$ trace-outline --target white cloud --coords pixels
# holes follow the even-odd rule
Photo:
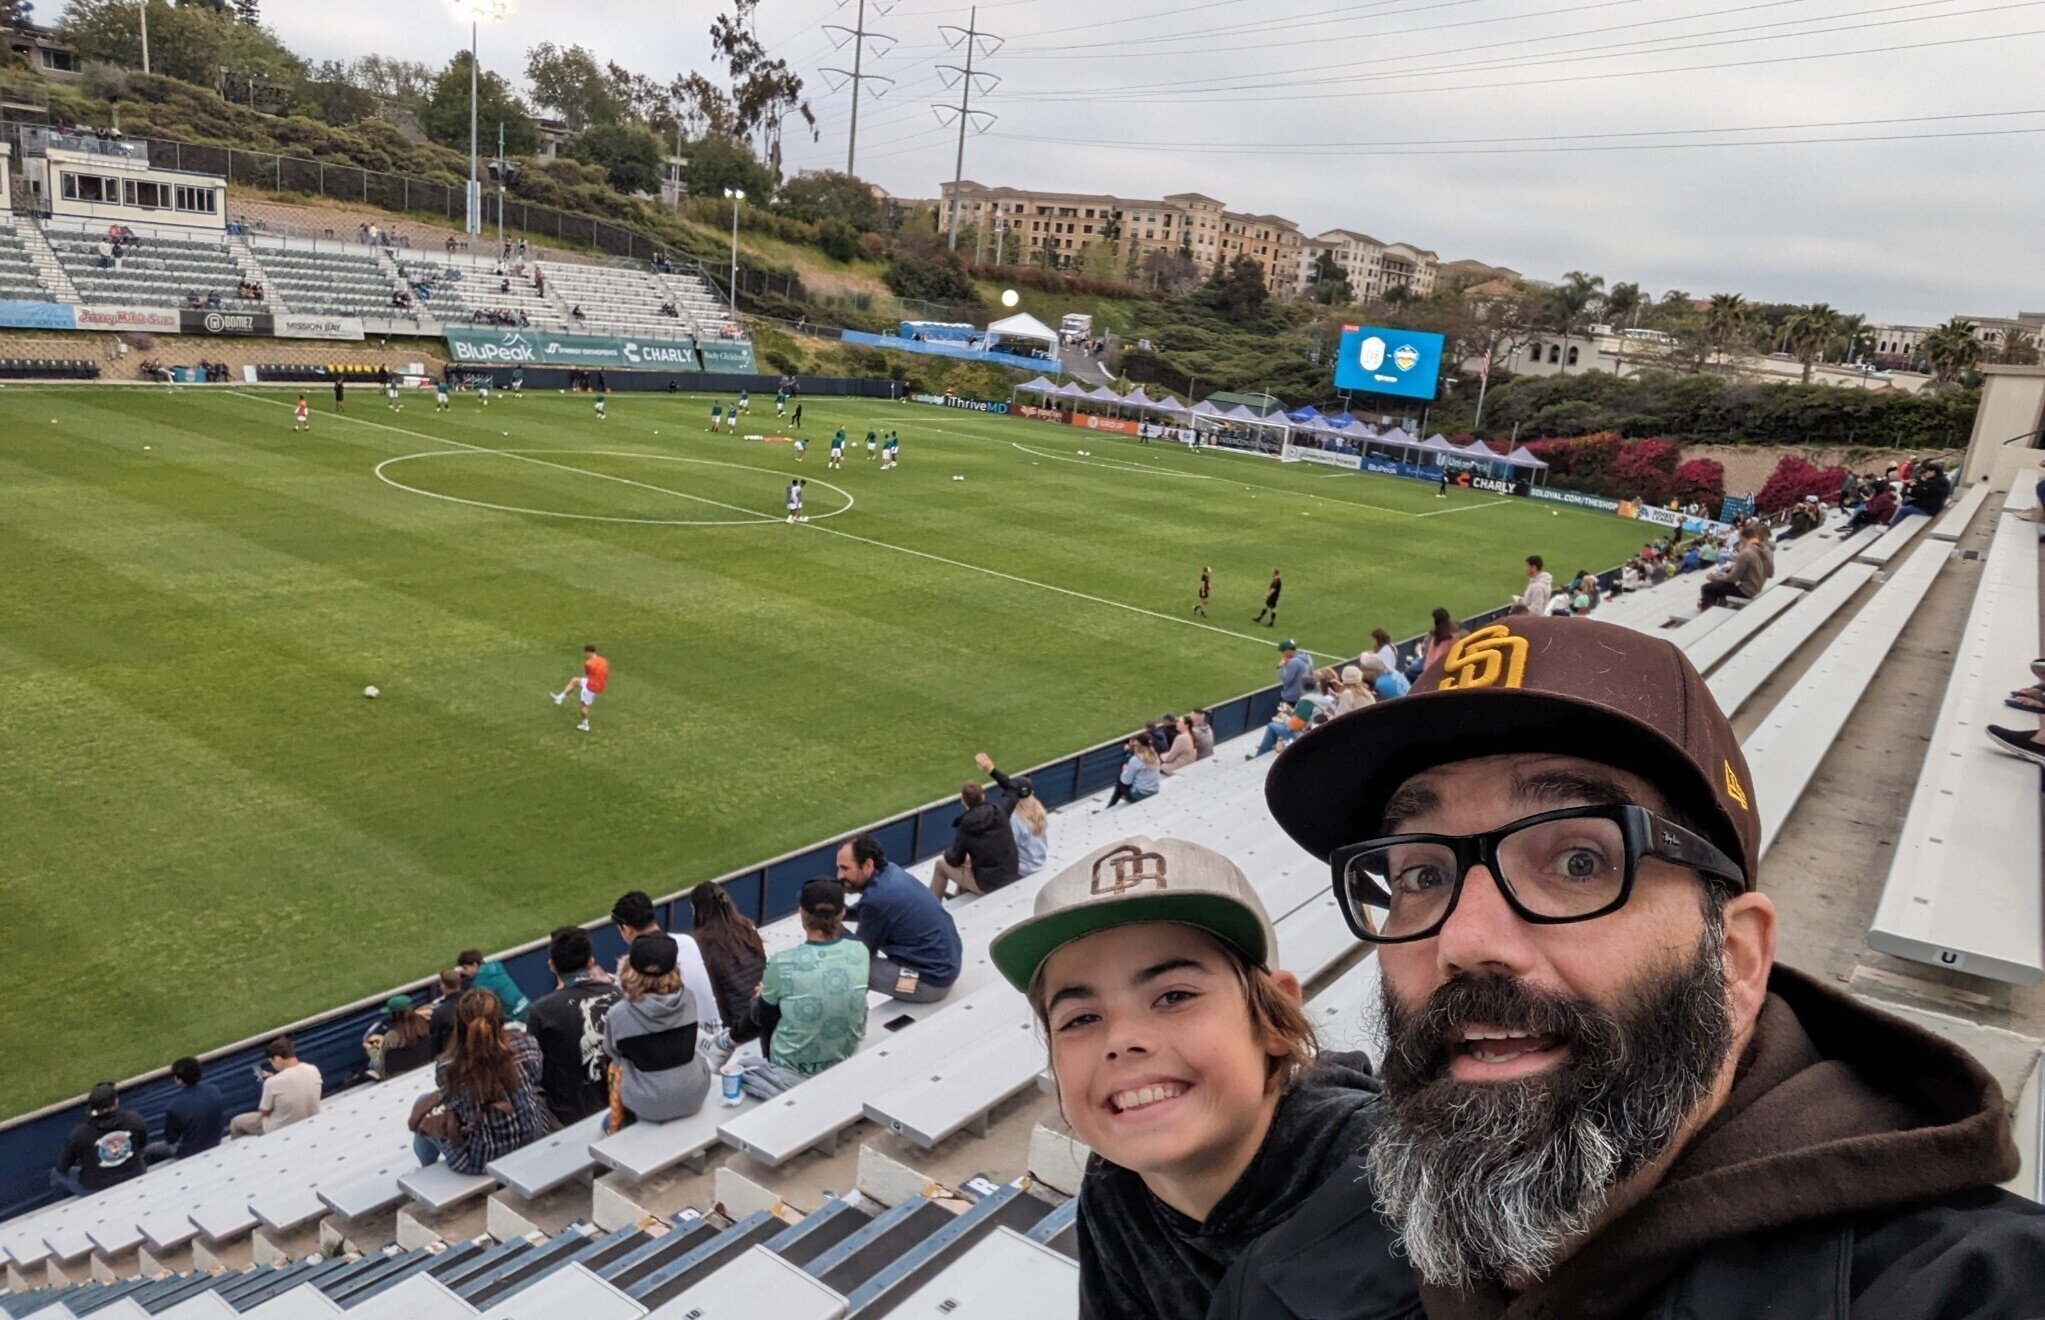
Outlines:
[[[1003,80],[984,105],[1002,117],[992,134],[967,140],[966,176],[988,182],[1094,189],[1132,197],[1193,189],[1318,230],[1339,225],[1549,277],[1579,267],[1655,290],[1740,291],[1755,299],[1829,302],[1879,319],[1924,322],[2045,305],[2045,252],[2034,236],[2045,198],[2045,133],[1880,142],[1544,153],[1298,154],[1298,144],[1526,138],[1519,148],[1582,143],[1586,135],[1900,119],[1901,124],[1785,130],[1777,137],[1810,138],[2045,128],[2045,115],[1945,122],[1914,117],[2045,109],[2034,72],[2045,43],[2045,2],[1987,14],[1988,0],[1881,0],[1847,15],[1818,0],[1591,0],[1393,0],[1336,6],[1332,0],[1125,0],[992,0],[979,6],[982,27],[1011,38],[983,67]],[[902,0],[885,16],[868,0],[868,24],[901,44],[865,66],[898,80],[861,103],[859,171],[899,195],[931,197],[951,174],[956,141],[929,108],[950,99],[934,66],[949,61],[937,25],[965,23],[968,3]],[[509,21],[482,34],[484,66],[515,74],[537,41],[572,42],[659,78],[706,63],[708,23],[723,6],[592,5],[564,0],[521,0]],[[301,0],[271,0],[264,17],[292,47],[317,59],[376,51],[439,62],[467,42],[450,5],[364,0],[344,8]],[[822,135],[813,143],[791,124],[784,147],[789,168],[844,167],[850,94],[829,91],[821,67],[848,63],[822,25],[850,24],[857,0],[764,0],[760,35],[808,77]],[[1886,46],[1888,52],[1806,60],[1786,57]],[[1199,149],[1239,142],[1269,149],[1227,153]]]

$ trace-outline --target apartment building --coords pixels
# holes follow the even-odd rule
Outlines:
[[[1312,289],[1323,252],[1346,274],[1354,301],[1365,302],[1383,297],[1391,288],[1406,287],[1417,297],[1425,297],[1435,289],[1440,264],[1436,253],[1404,243],[1385,243],[1370,236],[1345,229],[1333,229],[1300,243],[1294,285],[1301,295]]]
[[[941,185],[937,219],[941,228],[948,228],[956,210],[961,231],[974,226],[976,254],[992,260],[997,240],[1005,243],[1025,261],[1041,261],[1048,250],[1055,265],[1072,266],[1090,243],[1113,243],[1121,271],[1139,269],[1143,258],[1155,252],[1184,253],[1203,269],[1243,254],[1263,267],[1267,285],[1282,296],[1292,294],[1300,233],[1297,226],[1281,217],[1230,212],[1220,200],[1190,191],[1155,199],[1120,198],[1112,195],[994,187],[970,181]]]

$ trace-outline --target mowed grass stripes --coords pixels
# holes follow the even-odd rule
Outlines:
[[[1134,442],[1029,422],[863,400],[806,400],[809,452],[707,432],[707,397],[614,395],[601,422],[584,396],[459,397],[445,415],[414,393],[400,413],[359,389],[338,417],[320,393],[310,434],[290,430],[290,393],[269,389],[11,388],[0,392],[0,653],[11,681],[0,719],[0,1059],[1,1114],[18,1112],[433,971],[464,946],[502,947],[597,914],[624,888],[667,891],[955,790],[979,749],[1019,767],[1116,735],[1149,715],[1215,700],[1269,680],[1280,635],[1328,656],[1362,649],[1374,625],[1409,635],[1436,604],[1471,613],[1511,594],[1530,551],[1561,571],[1612,564],[1637,544],[1637,526],[1607,517],[1302,467]],[[612,658],[614,679],[586,736],[545,697],[577,670],[585,640]],[[867,428],[902,431],[902,467],[886,473],[863,456]],[[1287,579],[1279,629],[1250,625],[1272,566]],[[808,527],[781,521],[790,476],[810,478]],[[1211,620],[1189,614],[1201,566],[1216,576]],[[843,472],[825,469],[827,437],[843,424],[851,442]],[[771,402],[756,401],[743,432],[774,432]]]

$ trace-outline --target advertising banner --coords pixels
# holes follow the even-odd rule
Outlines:
[[[1352,325],[1343,327],[1334,378],[1336,388],[1431,401],[1436,397],[1445,339],[1441,334]]]
[[[181,332],[219,336],[268,336],[274,334],[274,319],[270,313],[227,311],[199,311],[183,310],[178,313]]]
[[[293,313],[283,313],[274,315],[275,334],[279,337],[359,341],[365,338],[365,326],[360,318]]]
[[[695,346],[689,341],[646,341],[515,328],[482,330],[447,328],[445,335],[451,358],[456,364],[495,365],[548,365],[623,369],[640,368],[685,372],[696,372]]]
[[[1308,447],[1286,445],[1281,454],[1282,462],[1305,462],[1355,471],[1362,469],[1362,458],[1360,454],[1335,452]]]
[[[939,406],[995,414],[1008,414],[1011,406],[1005,402],[973,399],[949,394],[943,395],[919,392],[909,395],[911,401],[932,406]]]
[[[1362,459],[1362,470],[1373,474],[1398,476],[1432,483],[1440,481],[1440,469],[1402,462],[1382,456],[1370,456]]]
[[[1545,486],[1530,486],[1529,493],[1533,498],[1609,512],[1617,512],[1621,506],[1618,500]]]
[[[1728,524],[1741,521],[1754,515],[1755,503],[1753,498],[1745,496],[1725,496],[1721,504],[1718,520]]]
[[[702,341],[696,347],[701,356],[702,368],[705,372],[742,374],[755,372],[757,368],[754,347],[750,342],[720,341]]]
[[[79,306],[72,309],[76,328],[81,330],[130,331],[176,334],[182,332],[181,313],[175,309],[113,306]]]
[[[1016,405],[1011,408],[1012,414],[1031,419],[1062,423],[1067,420],[1067,414],[1059,410],[1032,405]]]
[[[77,328],[73,315],[73,305],[53,302],[0,300],[0,327],[29,329],[66,330]]]
[[[1070,425],[1086,429],[1135,436],[1141,434],[1141,424],[1134,420],[1110,418],[1091,414],[1073,414],[1067,419]]]
[[[1531,487],[1524,481],[1509,481],[1491,477],[1474,475],[1469,478],[1468,484],[1470,488],[1497,494],[1517,496],[1525,496]]]

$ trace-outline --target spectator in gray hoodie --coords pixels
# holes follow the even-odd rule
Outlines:
[[[1553,575],[1545,571],[1543,558],[1538,555],[1528,555],[1525,560],[1527,585],[1522,595],[1514,597],[1514,604],[1524,604],[1529,614],[1540,615],[1545,613],[1553,590]]]
[[[697,1050],[698,1010],[693,995],[683,984],[676,940],[668,934],[656,932],[639,936],[632,945],[619,978],[624,998],[609,1008],[603,1019],[604,1049],[618,1067],[617,1098],[630,1117],[663,1123],[693,1115],[703,1107],[711,1085],[710,1069]]]

